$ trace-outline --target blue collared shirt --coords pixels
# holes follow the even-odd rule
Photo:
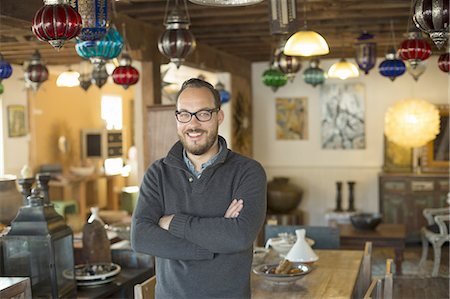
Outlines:
[[[191,173],[198,178],[200,178],[202,173],[206,168],[214,163],[217,159],[219,155],[219,154],[222,150],[222,146],[219,142],[219,150],[217,154],[215,155],[209,160],[201,165],[201,167],[200,171],[196,171],[195,167],[188,157],[185,149],[183,149],[183,158],[186,165]]]

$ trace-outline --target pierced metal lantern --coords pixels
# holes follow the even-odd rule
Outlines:
[[[125,90],[131,85],[133,85],[137,83],[139,79],[139,73],[137,69],[132,66],[132,59],[127,53],[123,53],[118,67],[113,70],[112,77],[115,84],[121,85]]]
[[[376,62],[376,44],[373,40],[373,35],[364,31],[357,39],[355,46],[356,52],[355,59],[360,69],[367,75],[371,69],[375,66]]]
[[[288,79],[287,79],[286,75],[281,72],[280,70],[272,68],[270,68],[264,72],[262,78],[263,84],[270,87],[274,92],[280,87],[286,85]]]
[[[108,74],[106,68],[106,63],[103,61],[104,62],[94,65],[92,73],[92,81],[98,88],[102,88],[102,87],[107,81],[109,75]]]
[[[37,49],[32,56],[31,60],[24,73],[24,78],[26,83],[30,85],[34,91],[37,91],[42,83],[48,79],[49,73],[47,68],[41,60],[41,55]]]
[[[316,86],[324,83],[326,79],[325,71],[319,67],[319,63],[320,63],[318,59],[314,59],[310,61],[310,66],[303,73],[303,80],[308,84],[313,85],[313,87],[317,87]]]
[[[9,62],[5,61],[3,56],[0,52],[0,82],[4,79],[5,79],[9,78],[12,74],[12,68]]]
[[[408,33],[408,39],[404,40],[401,44],[398,50],[398,54],[401,59],[405,61],[409,61],[412,68],[414,68],[418,65],[420,61],[423,61],[429,58],[431,54],[431,48],[429,44],[422,37],[421,32],[413,31]]]
[[[296,74],[301,68],[301,64],[300,59],[294,56],[289,56],[284,54],[283,52],[284,46],[283,46],[276,49],[274,55],[274,66],[278,68],[281,72],[285,74],[290,81],[292,83],[294,79]]]
[[[391,81],[394,81],[396,77],[397,77],[405,73],[406,69],[405,63],[401,60],[396,58],[395,50],[391,48],[386,55],[386,59],[380,63],[379,67],[379,71],[382,76],[389,77]]]
[[[185,0],[184,2],[185,12],[182,12],[177,3],[172,11],[167,16],[167,11],[170,1],[168,1],[166,8],[166,15],[164,23],[166,29],[159,38],[158,45],[159,51],[179,68],[184,61],[186,57],[192,53],[196,47],[196,41],[193,35],[189,30],[190,21]]]
[[[82,19],[79,13],[69,5],[69,0],[44,0],[44,6],[39,9],[34,16],[32,24],[32,31],[39,40],[49,42],[54,48],[59,50],[63,45],[66,40],[69,40],[75,37],[80,33],[82,25]]]
[[[219,92],[220,98],[221,103],[223,104],[229,102],[229,101],[231,97],[231,93],[226,90],[224,85],[220,81],[215,85],[215,89]]]
[[[444,53],[439,56],[438,62],[438,66],[440,70],[444,72],[449,73],[450,61],[449,53]]]
[[[93,41],[77,41],[75,48],[79,56],[85,59],[90,59],[93,64],[100,64],[102,60],[109,60],[117,57],[121,52],[124,45],[122,36],[120,34],[115,28],[111,27],[108,31],[105,37],[101,40],[92,42]]]
[[[80,35],[77,37],[82,41],[86,41],[90,42],[102,40],[107,33],[109,24],[109,0],[70,0],[75,2],[75,7],[78,11],[82,18],[82,27]]]
[[[441,48],[448,38],[449,22],[449,0],[416,0],[414,7],[413,16],[413,20],[417,28],[426,33],[428,33],[431,38],[438,48]]]
[[[416,81],[418,81],[419,77],[425,72],[426,68],[425,62],[421,61],[420,61],[413,67],[409,61],[406,61],[406,65],[407,71],[413,78]]]
[[[83,90],[87,91],[91,85],[92,83],[92,64],[88,61],[90,60],[84,60],[80,63],[80,67],[79,71],[80,75],[78,79],[80,84],[80,86]]]
[[[269,18],[270,32],[272,35],[277,34],[286,34],[294,32],[298,29],[299,26],[296,14],[296,0],[269,0]]]

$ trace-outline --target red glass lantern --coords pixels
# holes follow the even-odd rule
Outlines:
[[[450,61],[450,53],[444,53],[439,56],[438,63],[439,69],[444,72],[449,73]]]
[[[32,31],[37,38],[42,41],[47,41],[56,49],[60,49],[63,45],[65,41],[74,38],[80,33],[82,26],[82,18],[78,12],[68,4],[68,0],[44,0],[45,5],[38,10],[33,18]]]
[[[422,38],[422,34],[419,32],[413,31],[408,33],[408,39],[404,40],[401,44],[398,50],[398,55],[401,59],[405,61],[409,61],[412,68],[414,68],[418,65],[420,61],[423,61],[429,58],[431,54],[431,48],[429,44]]]
[[[118,67],[113,70],[112,77],[115,84],[121,85],[125,90],[131,85],[133,85],[137,83],[139,79],[139,74],[138,70],[131,65],[132,61],[131,57],[128,54],[124,53],[121,58],[120,63]]]
[[[48,70],[41,60],[41,56],[38,50],[36,50],[32,57],[31,61],[25,71],[24,76],[25,81],[28,85],[32,87],[34,91],[37,91],[41,84],[47,80],[49,75]]]

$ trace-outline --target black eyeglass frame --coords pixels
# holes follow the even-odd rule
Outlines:
[[[211,109],[202,109],[198,111],[194,112],[184,111],[180,111],[176,110],[175,112],[175,116],[178,122],[183,123],[189,123],[192,119],[193,116],[195,116],[198,121],[201,122],[207,122],[211,120],[214,112],[219,112],[220,110],[220,108],[213,108]],[[200,120],[196,114],[201,112],[209,112],[211,115],[209,119],[207,120]],[[186,113],[190,114],[190,117],[188,121],[181,121],[178,119],[178,115],[182,113]]]

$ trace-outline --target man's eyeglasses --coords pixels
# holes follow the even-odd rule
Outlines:
[[[180,111],[175,111],[175,115],[177,120],[182,123],[187,123],[191,121],[193,115],[196,117],[198,121],[202,122],[206,122],[210,120],[211,120],[213,112],[217,112],[221,109],[219,108],[214,108],[212,109],[208,109],[200,110],[196,112]]]

